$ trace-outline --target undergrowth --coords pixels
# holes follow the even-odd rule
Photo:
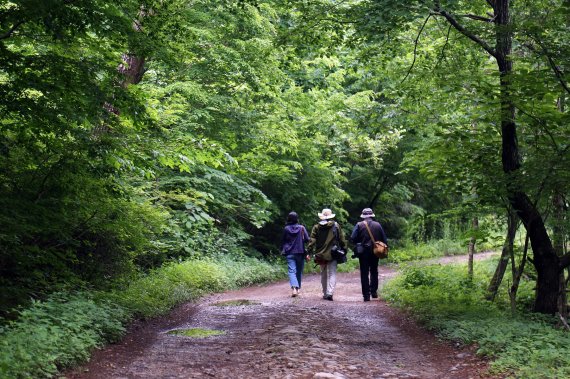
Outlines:
[[[170,264],[134,279],[127,285],[112,292],[96,293],[91,292],[59,293],[53,295],[45,301],[33,302],[32,306],[20,311],[17,320],[5,323],[0,329],[0,378],[53,378],[61,369],[87,360],[92,349],[117,340],[124,334],[126,322],[134,318],[149,318],[168,312],[172,307],[185,301],[192,300],[207,293],[227,290],[255,283],[264,282],[285,277],[285,271],[282,265],[265,262],[252,258],[221,256]]]
[[[459,241],[447,240],[434,240],[429,242],[416,244],[412,243],[406,243],[402,245],[395,246],[390,250],[389,257],[390,262],[398,263],[439,257],[463,254],[467,254],[467,247]]]
[[[465,344],[475,344],[478,348],[477,353],[492,358],[491,369],[492,373],[506,373],[514,378],[542,379],[570,377],[570,334],[556,328],[556,321],[553,317],[534,314],[523,309],[527,304],[523,301],[516,314],[512,315],[505,296],[500,297],[495,304],[484,300],[484,293],[496,261],[476,263],[474,279],[470,280],[467,276],[466,265],[441,266],[437,265],[424,267],[408,266],[403,268],[400,275],[385,286],[384,295],[388,301],[408,311],[428,327],[436,331],[441,337]],[[521,299],[531,298],[532,285],[524,283],[519,290]],[[503,283],[507,284],[511,280],[506,276]],[[506,288],[501,288],[500,292],[506,292]]]

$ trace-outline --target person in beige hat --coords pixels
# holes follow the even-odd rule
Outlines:
[[[331,209],[325,208],[318,215],[320,221],[314,225],[311,231],[308,248],[314,255],[315,262],[320,265],[321,279],[323,294],[323,299],[332,301],[336,283],[337,260],[333,259],[332,253],[333,245],[346,250],[347,244],[343,231],[339,224],[334,220],[335,216]]]

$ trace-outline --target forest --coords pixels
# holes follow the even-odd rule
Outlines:
[[[211,292],[283,277],[278,245],[288,212],[297,211],[303,224],[313,226],[321,209],[331,207],[348,235],[363,207],[371,207],[386,230],[394,263],[447,254],[495,250],[500,255],[483,275],[471,262],[466,268],[442,274],[457,278],[457,293],[469,293],[474,304],[496,307],[513,330],[513,315],[542,324],[541,339],[563,368],[544,377],[562,377],[570,372],[570,363],[560,348],[568,348],[568,324],[570,152],[570,0],[443,0],[122,0],[4,0],[0,2],[0,345],[3,351],[23,338],[31,323],[44,327],[32,338],[57,345],[52,322],[86,332],[67,351],[39,361],[25,344],[0,356],[0,373],[7,377],[51,377],[62,368],[86,359],[92,347],[120,338],[129,320],[163,314],[175,304]],[[436,281],[437,272],[408,269],[403,276],[405,291]],[[420,303],[417,297],[389,292],[394,303]],[[495,355],[517,338],[513,335],[482,354]],[[174,292],[160,287],[165,277],[176,278]],[[419,312],[441,312],[423,305]],[[518,361],[497,370],[513,370]],[[85,337],[96,323],[100,329]]]

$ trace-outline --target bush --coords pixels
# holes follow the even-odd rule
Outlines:
[[[36,378],[51,377],[57,374],[58,370],[88,359],[91,350],[107,342],[119,340],[125,330],[124,324],[133,317],[147,318],[166,313],[176,305],[209,293],[285,277],[284,268],[276,264],[245,257],[235,258],[221,255],[218,259],[208,258],[169,264],[133,280],[121,290],[105,293],[80,292],[73,294],[57,293],[44,302],[37,301],[29,308],[20,312],[19,318],[0,329],[0,378]]]
[[[533,379],[570,377],[570,334],[553,328],[556,320],[552,317],[522,312],[515,316],[511,315],[506,298],[500,298],[497,303],[491,303],[484,300],[484,291],[494,267],[488,262],[476,262],[474,280],[468,280],[466,265],[446,266],[406,267],[402,269],[402,274],[387,284],[383,295],[392,303],[407,310],[428,327],[436,331],[441,337],[465,344],[477,344],[478,353],[492,358],[491,370],[496,373],[510,373],[516,377]],[[522,298],[526,301],[527,293],[531,283],[522,282]],[[510,281],[506,276],[504,282]]]
[[[0,338],[0,378],[11,378],[50,377],[56,374],[59,368],[87,359],[91,350],[95,347],[101,346],[104,342],[117,340],[124,331],[123,323],[128,319],[128,313],[122,308],[105,301],[97,301],[88,293],[82,292],[71,295],[60,293],[52,295],[46,302],[34,302],[32,306],[20,312],[20,318],[1,330]]]
[[[419,243],[415,244],[410,242],[405,243],[401,246],[397,246],[390,250],[390,261],[395,263],[426,259],[452,255],[465,254],[468,249],[461,242],[449,240],[434,240],[427,243]]]
[[[177,263],[172,263],[151,272],[134,281],[124,289],[114,292],[110,296],[115,302],[128,309],[136,316],[146,318],[163,314],[176,305],[186,301],[195,299],[207,293],[221,291],[282,278],[284,274],[283,269],[274,264],[247,257],[233,257],[219,254],[218,258],[209,257]]]

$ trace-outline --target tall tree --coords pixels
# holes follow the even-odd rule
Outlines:
[[[430,63],[433,68],[445,64],[452,45],[469,56],[476,52],[483,52],[495,62],[495,74],[483,70],[489,66],[485,62],[479,66],[488,78],[481,76],[458,78],[464,83],[445,82],[444,86],[459,86],[471,85],[476,89],[486,85],[485,92],[474,91],[473,104],[483,103],[496,109],[496,118],[488,111],[487,123],[499,125],[502,177],[494,176],[495,184],[503,185],[505,197],[528,231],[534,254],[533,262],[538,273],[536,296],[534,308],[537,312],[554,313],[559,293],[559,272],[570,263],[570,255],[558,257],[551,243],[540,207],[546,195],[555,187],[554,183],[567,179],[563,171],[555,178],[538,164],[548,150],[558,162],[548,158],[550,170],[556,171],[568,157],[566,144],[560,145],[566,132],[560,121],[563,117],[553,116],[555,101],[547,102],[554,94],[559,95],[560,89],[567,91],[565,68],[562,57],[568,48],[565,39],[553,39],[551,35],[568,34],[559,27],[568,11],[567,4],[561,0],[550,4],[549,12],[534,2],[513,2],[505,0],[471,2],[427,1],[399,2],[386,0],[360,2],[354,8],[354,13],[348,13],[351,21],[358,25],[360,33],[371,41],[380,41],[393,48],[404,45],[399,28],[410,26],[414,20],[419,20],[413,39],[413,52],[407,71],[401,75],[403,85],[414,79],[426,84],[432,81],[414,73]],[[434,47],[422,35],[436,36],[438,28],[445,41],[435,62],[421,58],[433,56],[428,49]],[[415,91],[424,96],[423,102],[441,112],[440,118],[457,114],[451,109],[437,109],[427,94]],[[526,148],[522,154],[519,146],[521,134]],[[540,104],[539,108],[531,108],[525,104]],[[472,49],[467,49],[466,42],[471,42]],[[542,178],[539,185],[532,178]],[[486,192],[477,185],[479,194]],[[484,146],[487,142],[482,139],[478,142]],[[486,138],[484,134],[478,134],[478,138]],[[451,78],[455,74],[449,73],[446,77]],[[499,196],[501,190],[493,190]],[[554,33],[543,32],[544,28]],[[544,70],[545,63],[550,72]],[[443,28],[442,20],[448,25]],[[464,180],[466,175],[459,175]]]

